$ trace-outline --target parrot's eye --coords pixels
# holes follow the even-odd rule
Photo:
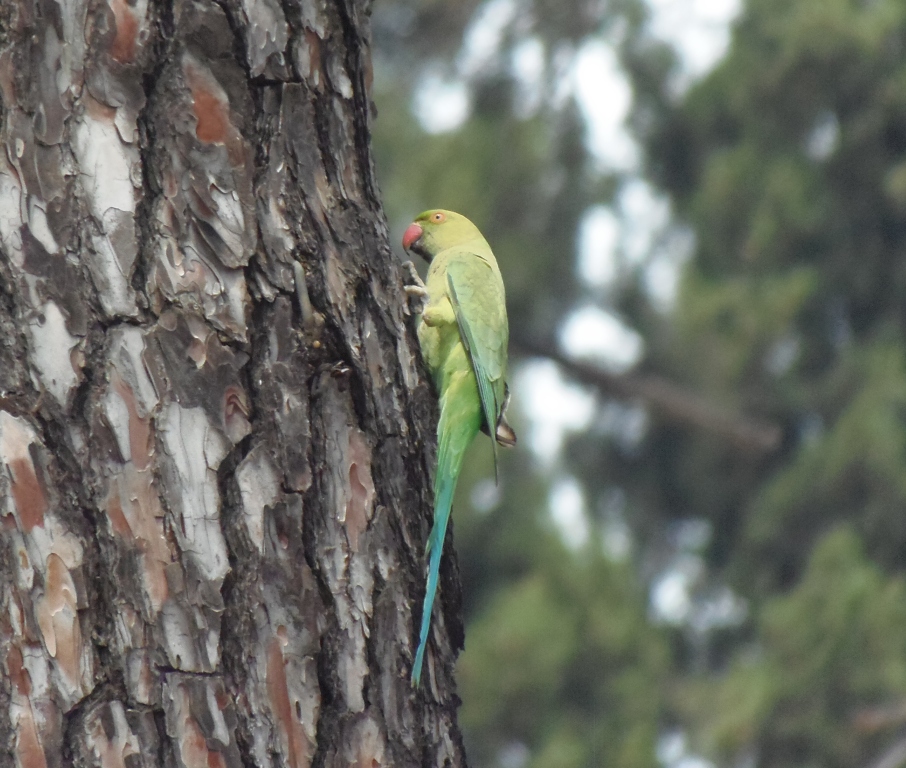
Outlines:
[[[439,223],[445,220],[445,216],[442,212],[437,212],[431,216],[433,222]]]

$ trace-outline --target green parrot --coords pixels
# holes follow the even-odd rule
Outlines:
[[[466,450],[480,429],[493,435],[495,478],[497,474],[497,443],[512,447],[517,438],[504,417],[509,394],[506,382],[508,327],[503,280],[491,248],[476,226],[462,215],[446,210],[430,210],[420,214],[404,233],[403,248],[424,257],[430,264],[425,284],[419,278],[411,262],[405,263],[415,284],[406,286],[407,294],[420,298],[418,333],[420,346],[441,402],[437,436],[438,454],[434,487],[435,497],[434,520],[426,548],[429,564],[419,642],[412,670],[412,685],[419,685],[437,585],[441,556],[455,488]]]

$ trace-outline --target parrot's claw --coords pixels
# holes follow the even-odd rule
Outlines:
[[[408,280],[412,282],[405,284],[404,288],[407,298],[405,309],[407,314],[414,314],[418,315],[422,314],[428,303],[429,299],[427,288],[418,273],[412,261],[407,261],[400,266],[408,273]]]
[[[424,287],[424,284],[420,277],[414,264],[410,259],[401,264],[402,269],[407,272],[411,281],[417,285]]]
[[[415,285],[405,285],[405,291],[409,297],[414,296],[428,298],[428,293],[427,289],[423,286]]]

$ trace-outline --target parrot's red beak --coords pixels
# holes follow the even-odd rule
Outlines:
[[[412,223],[406,230],[403,236],[402,243],[404,249],[408,251],[413,244],[423,235],[423,229],[418,224]]]

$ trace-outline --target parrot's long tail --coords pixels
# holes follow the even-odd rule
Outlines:
[[[438,585],[440,562],[455,489],[465,452],[479,430],[480,414],[476,390],[471,398],[475,404],[474,415],[453,407],[464,399],[457,396],[456,388],[453,384],[444,399],[438,429],[438,460],[435,481],[435,505],[433,526],[428,539],[426,553],[429,557],[428,576],[424,600],[419,642],[412,670],[412,685],[419,686],[427,643],[433,605]]]

